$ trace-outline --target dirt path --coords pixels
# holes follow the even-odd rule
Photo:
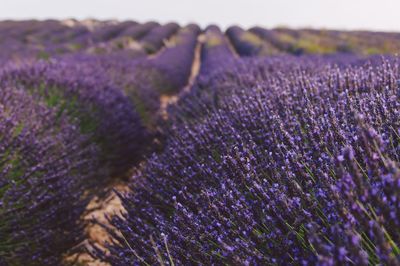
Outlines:
[[[100,222],[104,224],[109,225],[106,216],[118,215],[124,211],[121,201],[117,196],[115,192],[111,192],[105,199],[100,199],[96,198],[91,201],[87,207],[88,210],[95,210],[88,213],[84,218],[85,220],[89,221],[93,219],[93,218]],[[106,230],[98,225],[94,225],[90,223],[86,229],[86,233],[88,237],[87,241],[83,243],[86,248],[90,249],[89,241],[97,243],[99,247],[103,247],[106,242],[110,240],[110,237]],[[76,262],[76,265],[95,266],[109,266],[110,264],[102,262],[98,260],[93,259],[88,253],[83,253],[74,255],[66,259],[67,261]],[[112,189],[122,193],[125,193],[129,191],[128,185],[120,183],[122,184],[113,185]]]

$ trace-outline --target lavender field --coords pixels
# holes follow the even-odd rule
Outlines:
[[[254,27],[246,28],[235,26],[223,29],[214,24],[204,27],[193,24],[123,21],[74,20],[14,21],[0,21],[0,266],[39,265],[400,265],[400,63],[397,54],[400,50],[400,33]]]

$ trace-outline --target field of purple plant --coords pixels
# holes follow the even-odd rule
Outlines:
[[[248,30],[234,25],[224,31],[214,24],[202,29],[197,24],[179,25],[175,23],[55,20],[42,21],[1,21],[0,27],[0,266],[37,265],[381,265],[400,265],[400,66],[397,54],[400,50],[400,33],[252,27]],[[119,201],[119,207],[109,207],[110,196]],[[107,237],[94,237],[91,228],[96,227],[94,234],[103,234]],[[101,211],[108,206],[111,211]]]

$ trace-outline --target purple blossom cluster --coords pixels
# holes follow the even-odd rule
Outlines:
[[[288,265],[366,265],[370,264],[397,265],[400,259],[400,236],[398,231],[400,218],[400,173],[399,66],[396,59],[358,62],[345,66],[335,65],[335,57],[314,62],[311,57],[306,65],[304,58],[289,57],[277,65],[275,60],[239,60],[213,81],[194,88],[180,105],[192,105],[204,100],[199,95],[213,95],[213,101],[202,101],[198,119],[174,124],[165,152],[151,157],[142,173],[132,178],[132,192],[121,196],[126,211],[121,216],[113,216],[110,221],[118,230],[113,233],[114,241],[108,245],[109,255],[94,247],[91,253],[114,265],[158,264],[169,265],[263,265],[267,264]]]
[[[97,180],[97,175],[102,175],[103,168],[99,159],[99,151],[97,146],[91,142],[88,136],[82,135],[80,131],[68,117],[36,101],[26,90],[2,87],[0,97],[0,240],[0,265],[60,265],[63,257],[79,245],[84,238],[84,229],[85,223],[79,219],[85,212],[86,205],[93,195],[92,191],[101,186],[101,180]]]

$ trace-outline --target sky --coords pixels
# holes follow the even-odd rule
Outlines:
[[[69,18],[82,19],[92,18],[103,19],[134,20],[140,22],[155,20],[162,23],[173,21],[183,24],[194,22],[203,26],[213,23],[225,28],[234,24],[248,28],[256,25],[268,27],[285,26],[296,28],[312,27],[313,28],[354,29],[392,31],[400,31],[400,0],[263,0],[119,0],[0,0],[0,19],[65,19]]]

